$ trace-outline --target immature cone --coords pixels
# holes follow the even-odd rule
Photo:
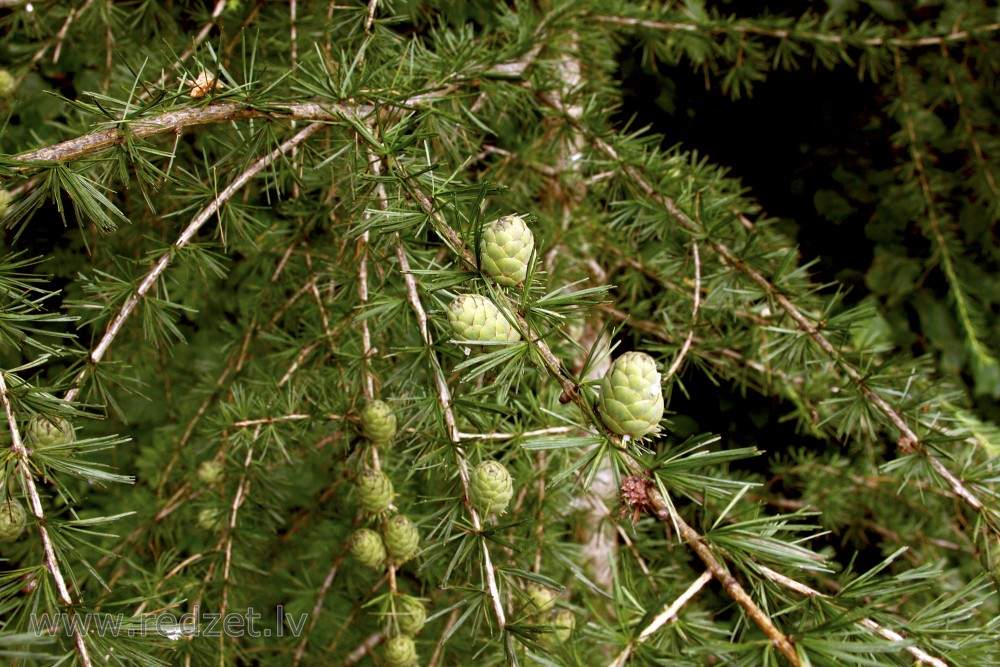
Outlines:
[[[424,605],[417,599],[407,596],[401,596],[396,600],[394,617],[399,633],[406,635],[415,636],[422,630],[426,620],[426,611]]]
[[[364,437],[374,444],[379,446],[391,444],[395,438],[397,431],[397,420],[390,406],[381,400],[374,400],[367,403],[361,413],[361,430]]]
[[[12,498],[5,501],[0,501],[0,542],[11,542],[16,540],[24,533],[26,526],[26,514],[24,508],[18,500]]]
[[[12,200],[12,195],[6,190],[0,188],[0,220],[2,220]]]
[[[25,445],[28,449],[42,449],[71,443],[75,441],[75,432],[71,423],[64,418],[56,417],[51,419],[41,414],[36,414],[29,421],[24,430],[23,436]]]
[[[383,567],[386,561],[386,550],[380,535],[374,531],[366,528],[355,530],[350,539],[350,552],[361,564],[374,569],[379,569]]]
[[[483,270],[499,284],[512,286],[524,281],[528,271],[528,263],[534,248],[534,237],[522,218],[516,215],[502,217],[485,225],[482,232],[480,251],[480,264]]]
[[[469,482],[469,498],[472,505],[481,512],[487,514],[491,512],[503,515],[513,495],[512,477],[501,463],[490,459],[479,464],[472,472]]]
[[[199,511],[197,519],[199,526],[208,531],[216,531],[222,528],[225,516],[223,511],[217,508],[204,508]]]
[[[558,609],[554,611],[551,620],[551,625],[553,626],[555,638],[560,642],[564,642],[568,641],[575,627],[576,621],[575,614],[570,609]]]
[[[475,294],[467,294],[456,297],[449,306],[448,319],[457,339],[473,342],[516,342],[520,340],[520,334],[488,298]]]
[[[387,521],[384,531],[384,543],[388,552],[393,558],[395,564],[399,565],[415,556],[419,551],[419,532],[413,522],[403,515],[396,515]]]
[[[381,471],[373,470],[364,470],[356,480],[357,492],[359,503],[364,511],[370,514],[376,514],[386,511],[392,503],[394,492],[391,480]]]
[[[388,667],[416,667],[417,663],[417,657],[415,644],[412,637],[403,635],[390,638],[385,642],[383,650],[383,657]]]
[[[536,583],[529,583],[526,590],[529,600],[528,607],[533,615],[552,609],[559,592]]]
[[[221,462],[213,460],[206,460],[201,463],[198,468],[196,474],[197,478],[203,483],[207,485],[213,484],[222,478],[224,471],[224,467]]]
[[[6,69],[0,69],[0,97],[10,97],[16,90],[17,86],[15,77]]]
[[[601,382],[598,403],[598,410],[606,426],[616,433],[638,438],[656,430],[663,415],[664,408],[660,374],[652,357],[642,352],[626,352],[613,362]]]

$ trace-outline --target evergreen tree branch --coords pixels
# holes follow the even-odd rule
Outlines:
[[[858,392],[889,420],[902,434],[906,445],[921,453],[952,491],[977,513],[982,514],[993,532],[1000,535],[1000,531],[986,511],[983,502],[935,456],[929,452],[924,442],[907,423],[901,412],[892,406],[880,395],[869,387],[862,373],[842,356],[830,341],[767,277],[740,259],[722,242],[706,239],[715,252],[729,265],[753,281],[790,316],[798,328],[803,332],[842,369]],[[656,190],[636,167],[623,160],[613,146],[596,135],[589,135],[592,145],[608,157],[621,165],[623,173],[648,197],[666,210],[687,232],[698,235],[702,232],[673,199]],[[553,107],[563,111],[549,95],[539,92],[539,96]],[[567,113],[566,118],[572,123],[571,117]]]
[[[369,0],[368,4],[367,15],[365,23],[365,32],[370,34],[375,19],[375,15],[378,3],[378,0]]]
[[[942,266],[957,310],[958,318],[975,361],[987,366],[997,366],[997,360],[982,340],[972,319],[972,309],[969,298],[957,272],[943,227],[943,221],[939,219],[935,197],[928,175],[914,122],[899,49],[894,49],[894,59],[896,70],[896,78],[904,118],[903,122],[908,136],[908,148],[925,203],[925,209],[933,240],[938,249]]]
[[[359,106],[350,107],[307,102],[281,105],[280,109],[259,110],[242,103],[223,103],[180,109],[149,118],[132,120],[108,130],[101,130],[31,152],[8,156],[10,160],[27,163],[23,169],[36,168],[40,163],[72,161],[121,145],[125,140],[122,135],[126,130],[133,139],[141,139],[169,132],[180,133],[185,127],[258,118],[300,120],[316,122],[342,120],[345,116],[362,118],[373,112],[373,107]]]
[[[720,584],[729,596],[741,607],[747,615],[768,637],[773,645],[789,662],[794,667],[799,667],[801,663],[798,653],[787,636],[778,628],[716,556],[714,550],[694,528],[687,524],[653,484],[647,484],[646,489],[647,501],[659,520],[674,526],[685,543],[691,548],[707,567],[709,572]]]
[[[53,56],[53,64],[58,61],[62,47],[64,41],[71,25],[77,17],[88,9],[94,0],[86,0],[83,5],[78,8],[74,6],[71,7],[66,19],[55,37],[55,43],[56,47]],[[36,52],[32,57],[27,68],[30,69],[38,62],[42,59],[51,47],[53,43],[48,43]]]
[[[445,644],[445,639],[450,633],[458,617],[459,609],[457,607],[451,612],[439,639],[435,645],[435,649],[426,667],[437,667],[442,652]]]
[[[168,72],[172,72],[177,71],[200,46],[205,40],[216,25],[219,18],[222,14],[226,7],[227,0],[217,0],[209,19],[201,28],[192,41],[170,66],[164,70],[159,79],[157,85],[162,86],[166,83]],[[146,89],[138,97],[139,100],[144,100],[149,98],[151,94],[151,89]]]
[[[662,382],[669,380],[677,371],[691,347],[694,336],[694,330],[697,320],[698,311],[700,306],[701,290],[701,266],[697,240],[692,240],[692,253],[694,262],[695,282],[693,290],[693,302],[691,318],[691,326],[679,353],[662,378]]]
[[[550,428],[539,429],[517,433],[465,433],[459,432],[458,437],[462,440],[504,440],[518,438],[526,438],[547,435],[564,434],[572,431],[573,427],[548,427]]]
[[[29,454],[22,441],[16,418],[12,410],[4,371],[0,371],[0,402],[2,402],[11,436],[11,449],[17,457],[17,464],[23,484],[28,494],[32,511],[37,520],[37,526],[43,545],[47,567],[55,583],[59,597],[71,616],[75,616],[72,610],[74,604],[58,561],[53,542],[49,534],[41,501],[28,460]],[[91,667],[92,664],[85,638],[78,630],[77,625],[71,624],[70,630],[74,637],[77,653],[83,667]]]
[[[675,619],[680,609],[698,593],[713,577],[712,572],[706,570],[673,602],[665,607],[640,633],[636,639],[629,642],[620,654],[610,663],[608,667],[624,667],[636,645],[643,643],[651,636],[667,623]]]
[[[829,596],[806,585],[791,579],[761,564],[760,569],[768,579],[808,597],[818,597],[829,600]],[[873,631],[880,636],[891,641],[898,642],[905,642],[905,637],[894,631],[884,627],[869,618],[863,618],[856,623],[865,628]],[[926,664],[935,667],[949,667],[948,663],[931,655],[919,647],[910,645],[902,648],[908,653],[920,664]],[[833,607],[842,610],[846,610],[837,604]]]
[[[417,320],[420,335],[428,351],[439,404],[443,414],[448,435],[454,450],[459,477],[463,492],[463,504],[472,522],[473,530],[478,533],[482,530],[483,522],[477,510],[471,504],[469,490],[469,472],[452,406],[451,394],[437,355],[433,350],[433,341],[429,331],[426,312],[422,304],[406,253],[398,233],[393,238],[400,272],[403,276],[408,302]],[[506,625],[506,614],[497,583],[496,572],[487,542],[481,541],[484,560],[484,569],[487,586],[499,628],[502,632]],[[383,183],[378,184],[379,205],[384,209],[388,207],[388,200]],[[377,178],[381,174],[382,167],[380,160],[373,160],[370,165]]]
[[[947,45],[942,43],[939,50],[946,61],[947,75],[965,128],[969,143],[972,149],[980,170],[994,199],[1000,202],[1000,189],[995,172],[983,148],[982,142],[977,139],[974,124],[969,111],[968,104],[963,95]]]
[[[472,522],[473,528],[476,532],[481,531],[483,526],[482,519],[476,509],[471,505],[469,490],[469,472],[451,404],[451,395],[439,360],[434,352],[429,352],[439,403],[444,413],[446,426],[454,449],[459,477],[463,492],[463,503]],[[404,249],[397,234],[395,241],[397,256],[404,279],[408,300],[416,316],[422,337],[428,349],[432,351],[433,343],[428,330],[426,312],[422,306]],[[489,592],[500,631],[506,626],[506,617],[496,578],[496,572],[488,546],[482,541],[485,575]]]
[[[384,633],[380,630],[368,636],[363,642],[350,652],[344,659],[343,665],[346,667],[353,665],[361,661],[366,655],[370,654],[373,650],[384,638]]]
[[[322,127],[322,123],[312,123],[267,155],[260,158],[229,185],[205,208],[186,227],[170,249],[162,255],[152,269],[139,284],[135,292],[120,309],[116,316],[109,324],[103,337],[93,349],[89,356],[90,365],[81,369],[74,381],[74,386],[66,392],[65,401],[71,401],[75,399],[88,372],[92,367],[99,363],[131,314],[164,272],[174,256],[174,250],[185,247],[192,240],[200,228],[242,187],[259,172],[280,157],[309,138]]]
[[[224,534],[225,545],[222,588],[222,596],[220,612],[224,618],[228,610],[230,585],[231,581],[230,575],[232,566],[232,551],[238,513],[245,499],[249,495],[251,486],[250,467],[253,460],[254,446],[260,431],[260,426],[255,431],[251,444],[247,448],[247,452],[243,463],[241,475],[232,503],[227,529]]]
[[[625,27],[640,27],[646,29],[706,35],[756,35],[778,39],[785,39],[850,46],[880,47],[889,46],[905,48],[928,47],[986,37],[1000,30],[1000,23],[992,23],[965,30],[954,30],[950,33],[916,38],[907,38],[898,36],[884,37],[862,37],[854,35],[791,29],[766,28],[753,21],[733,21],[728,19],[701,23],[673,22],[631,17],[599,15],[591,15],[592,20]]]
[[[800,663],[797,653],[790,641],[772,622],[716,557],[713,548],[703,540],[702,536],[674,513],[663,515],[673,521],[684,541],[706,565],[713,575],[719,580],[727,594],[742,607],[752,621],[769,637],[773,644],[794,667],[799,667]],[[560,383],[567,397],[580,407],[582,414],[590,416],[592,412],[572,379],[564,372],[562,362],[553,353],[544,340],[517,311],[514,303],[511,308],[522,331],[539,352],[544,365],[551,376]],[[410,190],[435,226],[435,230],[446,242],[469,270],[479,271],[470,251],[456,231],[448,225],[443,216],[430,199],[418,186]],[[622,448],[622,439],[594,419],[592,424],[620,449],[623,458],[633,474],[642,475],[642,468],[637,461]],[[409,177],[397,162],[392,161],[402,178]],[[661,510],[667,511],[666,504],[657,491]]]
[[[310,634],[314,629],[320,618],[327,594],[330,589],[348,550],[346,544],[332,565],[318,591],[316,601],[312,609],[309,622],[294,653],[293,666],[297,667],[301,662],[305,654]]]

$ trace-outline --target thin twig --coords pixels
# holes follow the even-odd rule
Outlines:
[[[231,183],[204,209],[199,213],[185,229],[171,248],[161,256],[153,268],[140,283],[135,292],[122,307],[116,316],[108,326],[105,334],[89,355],[90,366],[83,368],[77,376],[72,387],[65,396],[65,401],[72,401],[77,395],[89,369],[99,363],[128,318],[140,302],[154,285],[170,263],[176,249],[184,248],[194,237],[199,229],[244,185],[259,172],[292,148],[302,143],[322,127],[322,123],[312,123],[267,155],[259,159]]]
[[[477,532],[482,531],[482,519],[469,500],[469,474],[452,407],[451,395],[442,369],[435,353],[430,350],[429,355],[432,363],[439,404],[443,410],[449,437],[454,447],[459,477],[463,490],[463,502],[472,522],[473,530]],[[429,350],[434,346],[427,325],[427,316],[417,292],[416,282],[411,273],[408,260],[398,234],[395,240],[396,252],[407,293],[408,300],[417,318],[422,338]],[[496,571],[487,545],[483,541],[484,567],[489,592],[500,631],[506,626],[506,616],[496,580]]]
[[[256,426],[264,424],[267,425],[285,421],[290,421],[312,419],[314,415],[306,414],[297,414],[292,414],[275,417],[269,417],[237,421],[231,425],[235,428],[244,428],[252,426]],[[337,415],[330,415],[335,418],[342,418]]]
[[[680,536],[704,563],[711,574],[723,587],[727,594],[741,607],[747,615],[768,637],[772,645],[795,667],[799,667],[801,663],[796,650],[789,639],[774,623],[765,611],[761,609],[741,585],[716,556],[713,549],[696,530],[689,525],[684,520],[665,499],[655,485],[649,484],[646,493],[649,505],[654,509],[657,518],[676,527]]]
[[[282,106],[282,113],[272,109],[265,112],[249,108],[240,103],[221,103],[172,111],[150,118],[130,120],[125,123],[115,123],[115,127],[94,132],[30,152],[9,156],[10,160],[29,163],[42,162],[62,162],[82,158],[122,144],[124,140],[121,136],[122,127],[126,127],[133,139],[141,139],[169,132],[179,132],[186,127],[247,119],[262,118],[316,121],[328,121],[341,120],[346,116],[363,117],[372,112],[372,107],[325,105],[314,103],[295,103]],[[32,165],[25,165],[24,169],[30,169]]]
[[[523,438],[547,435],[563,434],[572,431],[574,427],[563,426],[561,427],[552,427],[513,434],[505,433],[468,433],[458,432],[458,437],[463,440],[503,440],[517,438]]]
[[[372,634],[346,656],[342,664],[346,666],[352,665],[359,662],[377,646],[382,640],[384,636],[383,631],[379,631]]]
[[[56,49],[53,56],[53,63],[58,61],[63,42],[73,21],[81,14],[89,8],[94,0],[88,0],[80,7],[71,7],[66,19],[56,36]],[[42,59],[52,45],[51,43],[45,45],[37,52],[33,56],[29,63],[28,67],[29,71],[36,63]]]
[[[643,643],[654,633],[668,622],[675,619],[678,611],[704,587],[713,577],[712,573],[706,570],[672,603],[664,608],[641,632],[635,640],[629,642],[616,659],[609,663],[609,667],[623,667],[630,656],[636,645]]]
[[[818,597],[829,599],[829,596],[806,585],[791,579],[763,565],[758,565],[759,569],[768,579],[808,597]],[[880,636],[891,641],[900,642],[905,641],[905,637],[888,628],[881,626],[871,619],[865,618],[856,622],[861,626],[873,631]],[[925,651],[915,646],[907,646],[902,649],[907,652],[921,664],[927,664],[936,667],[949,667],[948,663],[929,654]]]
[[[899,97],[908,139],[908,148],[924,200],[927,219],[933,239],[938,247],[941,267],[952,292],[959,322],[965,333],[971,354],[985,365],[997,367],[997,362],[988,348],[984,345],[971,320],[970,306],[965,295],[942,227],[944,221],[940,219],[937,206],[937,199],[929,180],[914,122],[901,60],[900,52],[898,48],[893,51]]]
[[[439,639],[435,646],[435,649],[428,663],[428,667],[437,667],[439,661],[445,644],[445,638],[449,633],[457,620],[460,607],[456,606],[451,612]]]
[[[589,17],[595,21],[628,27],[640,27],[649,29],[705,35],[714,34],[751,34],[782,39],[796,39],[852,46],[862,45],[872,47],[888,46],[907,47],[924,47],[965,40],[974,37],[985,37],[992,33],[1000,30],[1000,23],[994,23],[981,26],[968,30],[957,30],[946,34],[912,39],[893,37],[852,38],[848,36],[793,30],[764,28],[750,23],[700,24],[677,22],[668,22],[626,17],[594,15]]]
[[[692,241],[692,251],[694,260],[695,278],[695,284],[693,292],[693,303],[691,319],[691,327],[679,353],[671,365],[662,378],[663,383],[677,371],[686,355],[690,349],[694,335],[694,330],[700,304],[701,282],[701,267],[697,240]]]
[[[345,554],[347,550],[346,545],[345,548],[334,562],[327,574],[318,592],[316,601],[313,607],[308,626],[303,633],[302,639],[296,649],[294,655],[293,662],[293,666],[297,667],[301,661],[305,653],[310,633],[315,627],[320,617],[326,596],[344,559]]]
[[[47,567],[55,582],[59,596],[64,605],[71,608],[74,604],[59,565],[53,542],[49,535],[41,500],[28,461],[29,454],[22,441],[15,416],[10,403],[4,370],[0,372],[0,398],[6,415],[11,437],[11,449],[17,458],[17,463],[23,484],[28,493],[31,506],[43,544]],[[74,636],[79,658],[84,667],[90,667],[92,663],[83,635],[77,631],[76,624],[72,623],[70,631]]]

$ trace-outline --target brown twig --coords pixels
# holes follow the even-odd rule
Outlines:
[[[692,252],[694,261],[695,277],[695,285],[693,291],[693,303],[691,319],[691,326],[685,340],[679,353],[662,378],[662,382],[666,382],[677,371],[686,355],[690,349],[694,336],[694,330],[700,305],[701,281],[701,266],[697,240],[692,241]]]
[[[62,573],[52,540],[49,534],[41,501],[28,461],[29,454],[22,441],[15,416],[9,398],[5,372],[0,371],[0,397],[6,416],[11,437],[11,449],[17,458],[17,464],[23,484],[28,494],[32,511],[37,520],[37,526],[42,540],[46,563],[48,569],[55,582],[59,598],[66,607],[71,608],[74,604]],[[78,656],[84,667],[90,667],[92,663],[84,637],[73,622],[70,631],[74,636]]]
[[[630,656],[636,645],[643,643],[653,634],[668,622],[675,619],[679,610],[699,592],[713,577],[711,571],[705,571],[672,603],[664,608],[641,632],[635,640],[629,642],[616,659],[609,663],[609,667],[623,667]]]
[[[968,30],[956,30],[946,34],[913,39],[898,37],[878,37],[855,39],[844,36],[793,30],[764,28],[753,24],[743,23],[719,25],[710,23],[702,24],[660,21],[627,17],[592,15],[590,18],[596,21],[627,27],[640,27],[649,29],[705,35],[724,34],[758,35],[780,39],[799,39],[833,44],[854,45],[862,45],[872,47],[888,46],[905,47],[926,47],[964,40],[974,37],[985,37],[994,32],[1000,31],[1000,23],[992,23]]]
[[[768,637],[775,648],[795,667],[801,664],[796,650],[786,635],[776,626],[768,615],[755,602],[742,586],[715,555],[714,550],[695,529],[688,524],[683,519],[664,498],[654,484],[648,484],[646,490],[648,502],[658,519],[675,526],[681,538],[696,554],[706,566],[711,574],[723,587],[727,594],[741,607],[747,615]]]
[[[445,638],[457,620],[460,607],[456,607],[451,612],[439,639],[435,646],[435,649],[428,663],[428,667],[437,667],[439,661],[445,644]]]
[[[295,651],[293,661],[293,666],[297,667],[300,663],[305,653],[310,633],[315,627],[320,617],[327,593],[330,589],[347,551],[346,545],[339,557],[335,559],[333,564],[326,576],[318,592],[316,601],[313,607],[308,625],[304,631],[303,636]]]
[[[89,8],[94,0],[87,0],[84,4],[78,8],[74,6],[70,8],[70,10],[65,21],[56,35],[56,48],[53,57],[53,63],[58,61],[61,51],[63,42],[73,21],[81,14]],[[48,43],[32,56],[27,69],[32,68],[36,63],[42,59],[52,45]]]
[[[315,121],[328,121],[341,120],[346,116],[363,117],[372,112],[372,107],[324,105],[316,103],[298,103],[283,105],[280,112],[275,110],[259,111],[239,103],[221,103],[172,111],[157,116],[127,121],[127,130],[135,140],[171,132],[180,132],[186,127],[247,119],[262,118]],[[116,123],[114,128],[101,130],[33,151],[8,157],[9,159],[26,163],[45,162],[63,162],[81,158],[115,147],[123,142],[120,123]],[[30,169],[31,165],[27,163],[23,169]]]
[[[346,666],[352,665],[360,661],[368,654],[383,640],[384,636],[383,632],[379,631],[372,634],[346,656],[342,664]]]
[[[90,366],[83,368],[76,377],[74,385],[66,394],[65,400],[72,401],[77,395],[89,369],[99,363],[128,318],[166,269],[174,255],[174,251],[184,247],[192,240],[199,229],[244,185],[258,173],[289,150],[305,141],[322,127],[322,123],[312,123],[267,155],[260,158],[229,185],[204,209],[200,212],[184,230],[170,249],[162,255],[152,269],[140,283],[135,292],[121,308],[116,316],[109,324],[104,335],[89,355]]]
[[[762,565],[757,566],[768,579],[808,597],[818,597],[828,599],[827,595],[810,587],[789,578]],[[861,626],[874,632],[880,636],[891,641],[900,642],[905,641],[905,637],[888,628],[881,626],[871,619],[865,618],[856,622]],[[908,646],[903,648],[920,664],[926,664],[935,667],[949,667],[947,662],[933,656],[916,646]]]

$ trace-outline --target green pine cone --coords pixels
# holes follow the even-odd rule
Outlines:
[[[378,514],[389,509],[392,503],[394,491],[391,480],[381,471],[373,470],[364,470],[356,480],[356,484],[359,502],[363,510],[369,514]]]
[[[559,592],[536,583],[529,583],[526,590],[529,599],[528,608],[533,615],[552,609]]]
[[[25,510],[21,504],[17,499],[11,498],[5,501],[0,501],[0,542],[12,542],[16,540],[24,533],[27,522]]]
[[[516,215],[502,217],[484,226],[480,246],[480,264],[483,270],[499,284],[513,286],[524,281],[528,271],[528,264],[534,248],[534,236],[522,218]]]
[[[366,528],[362,528],[355,531],[350,538],[350,552],[361,564],[374,569],[381,569],[386,563],[386,550],[381,537],[377,532]]]
[[[224,471],[224,467],[221,462],[213,460],[206,460],[201,463],[198,468],[196,474],[198,480],[207,485],[214,484],[222,478]]]
[[[217,531],[223,528],[226,517],[224,511],[218,508],[207,507],[200,510],[197,517],[198,524],[202,528],[209,531]]]
[[[417,663],[417,656],[415,644],[412,637],[405,635],[398,635],[387,640],[384,645],[383,652],[383,657],[388,667],[416,667]]]
[[[477,294],[458,295],[449,306],[448,319],[457,339],[472,342],[516,342],[520,340],[520,335],[488,298]]]
[[[414,636],[420,633],[423,628],[426,621],[426,611],[424,606],[418,599],[407,596],[400,596],[395,603],[395,610],[394,619],[399,632],[405,635]]]
[[[488,460],[480,463],[473,471],[470,477],[469,488],[470,501],[475,508],[484,514],[495,513],[503,515],[513,495],[513,488],[511,475],[501,463],[492,460]]]
[[[4,98],[12,96],[17,88],[16,78],[6,69],[0,69],[0,98]]]
[[[663,415],[664,408],[660,374],[653,358],[643,352],[626,352],[613,362],[601,382],[597,409],[606,426],[617,434],[639,438],[656,430]]]
[[[554,631],[554,637],[560,642],[565,642],[569,640],[575,628],[576,620],[575,614],[570,609],[558,609],[553,612],[550,623],[553,627]]]
[[[68,420],[58,417],[52,419],[40,414],[36,414],[29,421],[24,430],[24,444],[29,449],[38,449],[69,444],[75,441],[75,432],[73,426]]]
[[[374,400],[367,403],[361,413],[361,431],[365,438],[376,445],[387,445],[392,443],[397,433],[397,421],[391,407],[381,400]]]
[[[0,188],[0,220],[2,220],[13,198],[11,194],[6,190]]]
[[[387,522],[384,531],[384,543],[389,553],[393,558],[396,565],[400,565],[415,556],[419,551],[419,542],[420,538],[419,531],[410,519],[402,515],[396,515]]]

